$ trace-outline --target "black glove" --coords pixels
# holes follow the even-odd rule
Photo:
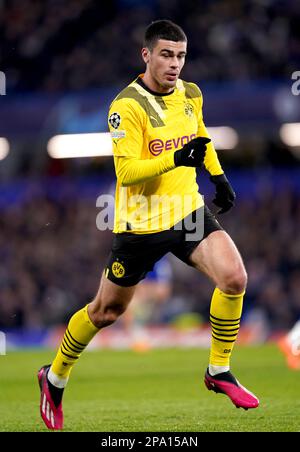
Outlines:
[[[175,166],[200,167],[202,166],[204,160],[206,149],[206,144],[212,140],[209,138],[203,137],[199,137],[192,140],[188,143],[184,145],[182,149],[175,151],[174,156],[174,160]]]
[[[231,185],[225,175],[225,174],[214,176],[210,176],[210,180],[215,184],[216,188],[216,192],[215,197],[213,201],[214,204],[222,208],[216,213],[220,214],[224,213],[231,209],[234,205],[234,202],[236,198],[236,195]]]

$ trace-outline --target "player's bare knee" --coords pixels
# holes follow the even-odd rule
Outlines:
[[[222,288],[221,288],[225,293],[234,295],[241,294],[246,289],[247,283],[247,274],[244,268],[241,268],[231,273],[228,273],[225,277],[222,283]]]
[[[118,302],[114,302],[104,308],[103,315],[102,317],[107,326],[115,322],[122,313],[126,310],[126,306],[122,303]]]
[[[108,326],[114,323],[123,312],[125,311],[126,307],[123,303],[117,302],[112,302],[108,304],[101,304],[99,307],[92,304],[90,305],[89,314],[91,320],[94,325],[98,328],[103,328]]]

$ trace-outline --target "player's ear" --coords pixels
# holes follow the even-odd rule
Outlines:
[[[150,59],[150,51],[147,47],[143,47],[141,52],[142,56],[143,59],[146,64],[148,64]]]

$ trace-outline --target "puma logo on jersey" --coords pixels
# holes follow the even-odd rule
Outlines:
[[[151,115],[149,115],[150,120],[153,121],[155,121],[158,125],[159,120],[158,122],[158,119]]]

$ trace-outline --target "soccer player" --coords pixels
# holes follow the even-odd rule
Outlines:
[[[287,365],[290,369],[295,370],[300,370],[300,318],[288,333],[279,339],[278,344],[279,349],[282,351],[285,356]]]
[[[203,121],[202,108],[203,98],[198,86],[179,78],[187,52],[187,37],[179,26],[168,20],[160,20],[152,23],[146,28],[142,57],[146,66],[145,73],[140,75],[115,98],[111,105],[109,113],[109,125],[113,142],[113,151],[116,176],[115,215],[114,234],[111,254],[102,276],[98,292],[92,301],[73,315],[70,320],[60,347],[52,364],[44,366],[39,370],[38,377],[41,390],[40,411],[45,424],[51,429],[63,428],[62,395],[73,367],[88,344],[100,330],[112,324],[126,309],[134,293],[136,286],[159,259],[170,251],[184,262],[207,275],[216,286],[212,296],[210,311],[212,337],[209,364],[204,377],[205,384],[209,390],[226,394],[236,407],[255,408],[259,405],[258,399],[240,384],[230,371],[230,358],[239,328],[247,279],[242,259],[234,243],[205,205],[196,182],[196,168],[205,167],[216,190],[214,202],[220,209],[218,213],[224,213],[234,205],[235,194],[223,171]]]

